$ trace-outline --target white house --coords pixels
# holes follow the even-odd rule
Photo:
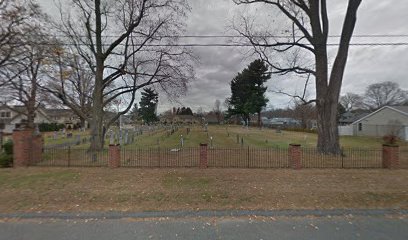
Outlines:
[[[0,128],[3,132],[8,134],[12,133],[14,129],[19,127],[20,125],[25,123],[26,119],[25,115],[20,113],[25,111],[25,107],[23,106],[15,106],[9,107],[1,104],[0,109]],[[43,123],[49,123],[53,122],[51,120],[44,111],[43,109],[39,108],[36,112],[34,121],[36,124]]]
[[[358,136],[374,136],[381,137],[385,135],[392,134],[398,135],[402,139],[408,140],[408,106],[385,106],[359,119],[352,123],[353,135]]]

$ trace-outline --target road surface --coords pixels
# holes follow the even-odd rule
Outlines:
[[[55,218],[46,215],[32,216],[20,218],[14,218],[6,215],[0,216],[0,240],[37,240],[58,239],[62,240],[85,239],[112,240],[133,239],[164,239],[168,240],[177,239],[314,239],[328,239],[332,240],[341,239],[368,239],[372,240],[381,239],[408,240],[408,214],[360,214],[354,215],[350,213],[343,215],[339,214],[335,215],[325,214],[310,215],[304,214],[278,214],[274,217],[273,213],[262,216],[257,215],[223,216],[185,216],[169,217],[165,214],[161,217],[145,218],[136,218],[126,214],[122,217],[116,215],[109,219],[109,214],[99,218],[92,216],[83,216],[79,217],[59,215]]]

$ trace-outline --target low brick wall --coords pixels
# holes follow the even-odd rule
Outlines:
[[[383,168],[394,169],[400,168],[399,167],[399,147],[397,146],[383,145],[382,162],[382,164]]]
[[[112,168],[116,168],[120,167],[120,146],[118,145],[109,145],[109,154],[108,167]]]
[[[297,170],[302,168],[301,162],[302,160],[302,152],[301,145],[299,144],[290,144],[289,147],[289,159],[290,167]]]
[[[199,167],[202,168],[207,168],[208,166],[208,145],[206,144],[200,144],[200,156]]]
[[[12,136],[13,142],[13,167],[26,167],[41,161],[42,157],[43,147],[43,139],[41,135],[35,135],[33,129],[15,129]]]

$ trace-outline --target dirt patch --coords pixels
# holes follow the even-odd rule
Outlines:
[[[307,169],[298,171],[273,169],[129,169],[85,168],[26,168],[24,169],[0,170],[0,187],[2,191],[0,195],[0,212],[67,211],[138,211],[161,210],[232,209],[322,209],[345,208],[397,208],[408,209],[408,170],[327,170]]]

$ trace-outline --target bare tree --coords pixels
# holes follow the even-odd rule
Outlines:
[[[311,125],[311,120],[316,119],[316,107],[311,104],[306,104],[306,105],[301,101],[296,101],[293,110],[293,117],[301,121],[301,127],[304,129],[306,129],[310,127]]]
[[[64,49],[60,44],[52,47],[53,56],[50,60],[51,63],[49,68],[47,69],[48,83],[41,88],[46,91],[45,92],[53,94],[50,101],[57,101],[70,108],[78,117],[81,123],[81,127],[86,127],[85,122],[90,119],[90,112],[92,104],[92,93],[94,89],[93,81],[94,75],[83,60],[83,59],[76,55],[70,53],[69,49]]]
[[[19,46],[20,50],[22,51],[21,56],[13,65],[9,65],[5,72],[6,79],[8,79],[8,84],[4,86],[5,93],[2,97],[9,102],[14,102],[22,104],[25,107],[21,110],[17,109],[12,109],[22,115],[26,116],[26,127],[31,129],[35,128],[34,119],[35,121],[36,111],[40,105],[40,99],[38,98],[39,92],[39,87],[44,81],[45,71],[47,64],[47,59],[50,55],[49,48],[40,44],[48,40],[46,40],[43,35],[39,35],[35,36],[23,36],[27,39],[22,39],[25,44]],[[41,26],[31,26],[37,32],[41,31]]]
[[[221,119],[221,107],[220,109],[221,103],[219,99],[217,99],[214,104],[214,108],[213,110],[217,118],[218,125],[220,123]]]
[[[347,93],[343,96],[341,96],[340,101],[340,102],[347,112],[348,111],[354,110],[358,109],[361,109],[365,108],[363,101],[364,98],[361,96],[357,94],[353,93]]]
[[[2,88],[2,100],[7,103],[19,103],[23,105],[24,109],[12,109],[20,114],[26,116],[26,127],[31,128],[35,127],[34,122],[36,111],[39,106],[38,87],[43,79],[43,72],[47,63],[46,59],[51,55],[48,47],[42,43],[51,41],[44,33],[45,24],[47,21],[47,16],[41,12],[38,6],[31,1],[17,1],[5,8],[11,10],[7,15],[14,24],[13,30],[9,29],[11,33],[12,37],[8,43],[9,47],[4,47],[9,54],[3,59],[1,69],[1,76],[4,81]],[[16,18],[18,20],[11,20]]]
[[[59,28],[65,37],[64,41],[73,46],[78,55],[84,60],[94,75],[91,112],[91,150],[99,150],[103,148],[105,130],[122,115],[128,112],[133,105],[136,91],[147,86],[152,85],[172,96],[176,96],[184,92],[187,86],[187,81],[193,77],[193,70],[190,63],[190,52],[183,48],[174,47],[177,37],[165,37],[178,35],[183,26],[182,20],[188,8],[186,0],[122,0],[114,1],[92,0],[72,0],[72,11],[65,15],[66,9],[60,8],[62,24]],[[109,104],[117,98],[127,99],[127,103],[118,113],[107,119],[103,112]]]
[[[0,0],[0,87],[3,86],[18,76],[21,72],[15,72],[14,75],[11,75],[8,67],[12,66],[22,57],[24,52],[22,46],[24,43],[21,41],[24,34],[28,32],[31,20],[31,18],[41,15],[39,8],[39,6],[32,1],[28,0]]]
[[[394,82],[387,81],[385,82],[372,84],[368,86],[365,92],[364,98],[364,102],[369,109],[375,110],[387,105],[400,105],[405,103],[408,99],[408,92],[401,89],[398,84]]]
[[[340,91],[348,55],[349,45],[354,29],[356,22],[357,11],[362,0],[349,0],[340,38],[338,50],[330,71],[329,66],[328,51],[327,51],[329,31],[329,19],[326,0],[233,0],[238,4],[249,4],[260,3],[265,5],[265,9],[271,7],[278,10],[288,21],[291,30],[286,30],[291,36],[285,39],[275,38],[268,38],[269,32],[261,32],[254,27],[249,19],[244,18],[243,27],[236,28],[241,35],[246,37],[253,46],[256,53],[271,66],[273,73],[282,74],[294,73],[297,74],[309,74],[314,77],[316,84],[316,98],[312,102],[316,102],[317,114],[318,136],[317,147],[320,152],[328,154],[340,154],[339,138],[337,124],[337,109]],[[289,56],[286,61],[275,61],[276,56],[281,53],[285,53]],[[308,61],[302,61],[305,56],[313,56],[314,60],[314,66],[307,65]]]

